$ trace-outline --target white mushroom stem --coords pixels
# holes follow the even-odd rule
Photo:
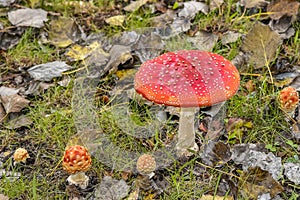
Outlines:
[[[84,174],[86,173],[82,172],[78,172],[78,173],[70,175],[67,179],[67,180],[71,186],[73,184],[77,186],[78,185],[81,189],[85,189],[88,185],[89,177]]]
[[[181,108],[180,115],[179,124],[178,141],[176,147],[179,156],[185,155],[186,156],[192,154],[187,150],[190,149],[196,151],[198,150],[198,147],[195,141],[195,135],[194,120],[194,116],[197,109],[196,107],[191,107],[189,108]]]

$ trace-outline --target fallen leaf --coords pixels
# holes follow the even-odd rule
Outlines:
[[[120,200],[128,195],[129,193],[130,186],[128,186],[124,180],[116,180],[109,176],[105,176],[101,182],[95,189],[94,196],[96,199],[103,200],[110,200],[108,199]]]
[[[110,50],[109,55],[110,53],[110,59],[108,63],[107,62],[107,66],[110,66],[109,72],[111,73],[115,72],[120,64],[123,64],[128,61],[133,59],[132,55],[131,54],[131,48],[127,46],[121,45],[113,45],[111,49]]]
[[[20,115],[20,116],[13,119],[9,121],[5,124],[5,128],[12,129],[16,129],[22,127],[26,127],[30,126],[33,122],[28,116],[24,115]]]
[[[269,24],[269,25],[273,31],[275,31],[279,33],[283,33],[287,31],[290,27],[293,22],[293,20],[291,16],[286,16],[286,15],[277,20],[271,20]]]
[[[116,16],[115,16],[105,19],[105,22],[109,24],[110,25],[115,26],[119,26],[123,27],[123,24],[125,20],[125,16],[123,15],[118,15]]]
[[[193,19],[196,15],[196,14],[200,12],[200,11],[205,14],[208,14],[208,8],[207,4],[200,2],[192,1],[189,1],[181,3],[180,2],[179,6],[183,5],[183,10],[182,8],[178,14],[179,17],[187,18],[189,19]]]
[[[1,86],[0,89],[0,96],[7,96],[17,94],[19,91],[19,89],[6,87],[5,86]]]
[[[271,19],[276,20],[278,20],[284,16],[290,16],[295,20],[298,13],[300,3],[296,0],[274,0],[269,4],[266,11],[272,13],[269,15]]]
[[[164,14],[160,15],[150,18],[151,25],[155,27],[165,27],[167,23],[168,24],[171,24],[175,18],[176,12],[174,10],[168,9]]]
[[[34,66],[27,70],[30,75],[36,80],[43,81],[50,81],[54,78],[56,77],[60,77],[62,74],[64,72],[70,69],[72,69],[72,66],[67,65],[65,62],[57,61],[53,61],[55,62],[51,62]]]
[[[161,52],[165,48],[165,44],[161,37],[156,33],[150,30],[145,30],[143,33],[139,34],[137,39],[134,44],[131,45],[131,49],[133,50],[135,55],[137,55],[140,60],[142,63],[146,61],[155,57],[159,56]]]
[[[8,113],[15,112],[19,112],[24,108],[30,103],[30,101],[24,98],[17,94],[13,94],[15,95],[3,96],[1,96],[0,99],[4,108],[7,114]]]
[[[0,102],[0,125],[4,120],[6,116],[7,116],[4,108]]]
[[[122,9],[128,12],[133,12],[137,10],[142,6],[146,4],[149,0],[139,0],[135,1],[131,1],[129,5],[126,6]]]
[[[11,23],[16,26],[26,26],[40,28],[44,26],[44,22],[46,22],[48,21],[47,16],[47,12],[41,9],[34,9],[27,8],[23,9],[19,9],[8,13],[8,18]]]
[[[283,191],[283,187],[280,184],[280,183],[275,180],[274,179],[268,171],[264,170],[263,171],[260,167],[256,167],[252,168],[252,167],[245,172],[243,172],[240,178],[239,183],[239,188],[241,193],[244,198],[249,199],[247,198],[254,199],[258,199],[258,197],[264,194],[269,193],[272,198],[279,194]]]
[[[266,6],[269,2],[265,0],[240,0],[240,4],[243,6],[245,6],[245,8],[254,8],[258,7],[260,8]]]
[[[300,184],[300,164],[298,163],[294,163],[288,162],[290,163],[284,163],[284,175],[291,181],[298,185]]]
[[[187,41],[192,43],[192,46],[198,48],[196,49],[207,51],[211,51],[217,42],[218,40],[218,35],[216,35],[216,34],[204,31],[198,31],[193,37],[189,37],[188,36]]]
[[[255,167],[259,167],[267,171],[271,174],[273,178],[277,180],[278,179],[282,176],[281,173],[282,164],[281,163],[281,157],[276,157],[272,152],[266,153],[256,150],[258,148],[256,145],[252,144],[248,144],[246,145],[242,144],[240,145],[235,145],[233,149],[232,150],[232,155],[231,159],[236,163],[234,164],[242,164],[242,167],[245,172],[248,168]]]
[[[10,49],[18,44],[20,39],[25,31],[26,27],[16,27],[14,28],[10,28],[1,30],[0,33],[0,49],[6,50]]]
[[[230,146],[222,142],[214,142],[210,140],[207,144],[204,145],[203,151],[201,154],[201,158],[203,162],[204,163],[210,166],[221,165],[222,165],[230,160],[231,157]]]
[[[243,34],[237,33],[239,32],[228,31],[224,33],[221,38],[221,41],[223,45],[230,43],[236,42],[241,36]]]
[[[77,44],[73,45],[68,51],[66,54],[70,59],[72,61],[78,61],[86,59],[88,56],[92,54],[92,52],[96,50],[97,48],[101,46],[99,42],[96,41],[87,46],[81,46]]]
[[[48,34],[49,34],[48,40],[44,41],[46,43],[50,43],[56,46],[61,47],[66,47],[75,42],[86,37],[83,31],[79,25],[71,18],[63,17],[59,17],[58,19],[54,20],[52,20],[49,26]]]
[[[246,35],[241,48],[244,53],[248,55],[249,63],[253,65],[256,69],[262,68],[262,67],[267,65],[275,59],[275,57],[277,49],[282,42],[282,39],[281,39],[279,34],[271,30],[270,27],[261,23],[256,23],[253,27],[251,31]]]
[[[202,197],[198,200],[233,200],[235,199],[231,196],[222,196],[214,195],[216,196],[208,195],[202,195]]]

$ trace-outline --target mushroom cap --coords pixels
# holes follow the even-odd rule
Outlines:
[[[240,77],[237,69],[232,63],[220,55],[214,53],[197,50],[182,50],[174,52],[169,52],[147,61],[142,64],[135,76],[135,90],[145,98],[156,103],[169,106],[182,107],[201,107],[210,106],[226,100],[233,96],[238,90],[240,82]]]
[[[63,165],[63,169],[69,173],[73,174],[79,172],[84,172],[88,170],[91,166],[92,161],[87,149],[84,147],[79,145],[75,145],[75,146],[68,147],[65,151],[62,164]]]
[[[279,102],[281,109],[287,112],[293,112],[296,108],[299,102],[299,97],[298,93],[295,88],[294,88],[290,86],[281,90],[279,94]]]
[[[26,149],[22,148],[17,148],[19,149],[16,149],[13,155],[13,157],[15,161],[15,162],[19,163],[17,162],[26,162],[26,159],[29,158],[30,158],[30,157]]]
[[[145,175],[149,174],[155,170],[156,168],[156,162],[153,156],[148,154],[144,154],[140,156],[137,161],[136,165],[137,169],[140,174]]]

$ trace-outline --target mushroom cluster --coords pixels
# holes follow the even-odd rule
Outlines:
[[[240,82],[240,77],[237,69],[232,63],[220,55],[214,53],[197,50],[182,50],[175,52],[169,52],[147,61],[141,65],[135,76],[135,90],[145,98],[153,102],[167,106],[181,107],[180,115],[178,140],[176,148],[179,156],[189,154],[188,149],[198,150],[198,146],[195,142],[194,117],[197,108],[209,106],[225,101],[234,95],[238,90]]]
[[[290,86],[288,87],[286,87],[279,92],[279,100],[280,108],[284,111],[288,113],[293,113],[297,106],[299,102],[299,97],[298,93],[295,88],[294,88]]]
[[[64,155],[62,165],[64,170],[71,174],[68,178],[67,181],[71,184],[77,185],[84,189],[87,187],[89,179],[85,174],[86,171],[91,167],[92,161],[90,155],[85,147],[78,145],[74,145],[76,146],[71,146],[66,149]]]

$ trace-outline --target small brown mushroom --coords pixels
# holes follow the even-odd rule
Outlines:
[[[140,174],[145,176],[146,175],[150,177],[154,175],[153,171],[154,172],[156,168],[156,163],[155,159],[152,155],[146,154],[144,154],[140,156],[137,161],[136,166],[137,169]]]

